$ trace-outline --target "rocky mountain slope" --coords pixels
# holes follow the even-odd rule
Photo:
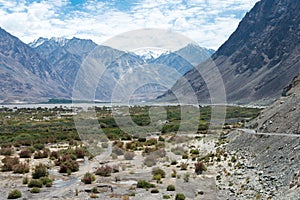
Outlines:
[[[300,79],[300,74],[295,77],[291,83],[285,88],[283,92],[284,96],[280,98],[280,99],[276,101],[270,106],[261,112],[259,116],[251,123],[251,127],[255,128],[259,132],[267,132],[286,133],[299,134],[299,138],[300,136]]]
[[[0,92],[0,98],[1,102],[15,102],[40,101],[59,96],[63,98],[66,97],[64,84],[61,78],[53,69],[51,65],[31,48],[17,38],[11,35],[4,30],[0,28]]]
[[[300,8],[300,2],[291,0],[260,0],[254,7],[243,19],[236,30],[230,37],[218,50],[212,57],[211,61],[199,66],[197,71],[208,71],[214,68],[219,69],[225,86],[228,102],[241,103],[249,103],[253,102],[268,103],[276,98],[280,97],[283,88],[299,73],[300,65],[299,57],[300,49],[300,15],[298,11]],[[209,100],[209,94],[206,88],[204,80],[202,76],[206,76],[214,82],[215,77],[205,74],[198,75],[196,70],[192,70],[184,76],[190,81],[185,82],[180,79],[171,90],[187,91],[187,84],[193,86],[194,91],[198,96],[201,101]],[[168,99],[171,94],[167,94],[163,96]]]
[[[54,69],[63,79],[67,90],[69,95],[71,96],[72,90],[77,73],[84,59],[97,45],[93,42],[91,40],[87,40],[75,38],[70,39],[60,38],[54,38],[48,39],[44,38],[40,38],[35,41],[29,44],[33,48],[50,63],[51,63]]]
[[[228,139],[230,142],[227,147],[230,150],[236,152],[240,156],[248,159],[250,167],[244,169],[243,174],[245,177],[250,176],[260,184],[249,182],[250,187],[261,184],[262,195],[266,195],[274,197],[274,199],[299,199],[300,195],[300,147],[300,120],[300,74],[298,74],[291,83],[286,86],[282,92],[283,96],[261,112],[258,117],[248,124],[248,128],[255,128],[255,131],[246,129],[234,131],[229,134]]]

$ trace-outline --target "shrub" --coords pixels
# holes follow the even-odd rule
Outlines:
[[[165,172],[165,171],[157,167],[152,169],[152,175],[154,176],[159,175],[162,177],[160,178],[165,178],[166,173]]]
[[[114,153],[111,153],[111,156],[113,160],[114,160],[118,159],[118,155]]]
[[[138,142],[146,142],[147,139],[142,137],[143,138],[138,138]]]
[[[34,155],[34,159],[40,159],[47,158],[49,155],[49,150],[48,149],[44,149],[43,151],[38,150]]]
[[[196,163],[195,164],[195,173],[198,174],[202,174],[202,172],[207,170],[207,169],[203,162],[198,162]]]
[[[79,165],[77,161],[73,160],[68,160],[66,161],[61,164],[60,163],[60,168],[59,172],[62,173],[68,173],[70,174],[71,172],[75,172],[79,170]]]
[[[22,174],[27,173],[28,173],[30,169],[28,164],[26,163],[21,163],[14,165],[12,168],[13,172],[16,173]]]
[[[82,182],[86,184],[91,184],[94,180],[95,182],[95,176],[92,174],[88,172],[87,172],[81,180]]]
[[[144,160],[144,164],[149,167],[151,167],[155,165],[156,163],[156,159],[154,155],[151,155],[147,156]]]
[[[53,183],[52,179],[51,179],[47,177],[41,177],[40,180],[42,181],[43,185],[45,185],[47,187],[51,187],[52,185],[52,181]]]
[[[92,189],[92,193],[99,193],[98,188],[97,187],[93,187]]]
[[[103,166],[102,166],[97,169],[95,173],[96,173],[96,175],[107,177],[110,176],[113,170],[112,167],[111,167],[107,165]]]
[[[185,195],[180,193],[178,194],[176,194],[175,199],[176,200],[185,200]]]
[[[156,187],[155,189],[153,189],[149,192],[154,193],[159,193],[159,191]]]
[[[153,153],[158,157],[165,157],[166,156],[166,152],[164,148],[160,148],[158,149]]]
[[[11,171],[13,170],[13,166],[19,164],[19,158],[17,157],[6,157],[2,159],[2,163],[4,164],[2,167],[2,171]]]
[[[180,166],[181,170],[187,170],[188,164],[186,163],[181,163]]]
[[[133,159],[135,155],[135,153],[133,152],[125,152],[124,155],[125,160],[133,160]]]
[[[167,187],[167,191],[175,191],[175,186],[173,185],[168,185]]]
[[[142,188],[147,189],[156,187],[155,186],[155,185],[148,182],[144,180],[139,180],[137,183],[137,188]]]
[[[193,154],[197,154],[198,155],[199,154],[199,150],[197,149],[193,149],[189,151],[191,152],[189,153]]]
[[[189,180],[190,174],[188,173],[186,173],[183,178],[184,182],[189,182]]]
[[[85,154],[86,156],[86,152],[85,148],[80,147],[82,148],[75,147],[77,148],[74,150],[74,152],[78,159],[79,158],[84,158]]]
[[[41,150],[45,148],[45,145],[41,143],[37,143],[33,145],[34,148],[38,150]]]
[[[37,187],[33,187],[30,191],[30,193],[40,193],[40,188]]]
[[[53,159],[58,159],[60,155],[61,154],[57,151],[52,151],[50,154],[50,158]]]
[[[19,153],[20,158],[30,158],[32,154],[30,150],[28,149],[24,149],[20,151],[22,152]]]
[[[28,180],[29,181],[27,176],[23,178],[22,183],[24,184],[28,184]]]
[[[76,160],[76,155],[70,154],[65,154],[60,157],[59,158],[59,159],[55,161],[55,164],[60,166],[60,170],[58,171],[61,173],[66,173],[70,174],[72,172],[78,171],[79,169],[79,165],[77,161]]]
[[[174,168],[172,171],[173,171],[171,175],[172,178],[176,178],[177,174],[177,172]]]
[[[37,179],[33,179],[29,181],[31,182],[28,183],[28,187],[31,188],[35,187],[42,188],[43,184],[41,180]]]
[[[163,199],[170,199],[171,198],[170,195],[163,195]]]
[[[173,148],[171,148],[171,152],[172,152],[176,155],[184,155],[185,153],[185,151],[183,147],[181,146],[177,146]]]
[[[176,160],[172,160],[171,163],[171,165],[176,165],[177,163],[177,161]]]
[[[118,155],[119,156],[124,154],[122,149],[118,147],[114,146],[112,150],[112,153],[114,153]]]
[[[159,136],[158,141],[163,142],[166,140],[161,136]]]
[[[182,159],[188,159],[188,154],[183,154],[182,157]]]
[[[48,176],[48,173],[46,165],[45,165],[41,163],[38,165],[37,165],[32,173],[32,178],[35,179],[39,179],[39,178]]]
[[[8,193],[8,199],[14,199],[21,198],[22,197],[22,193],[18,190],[15,189],[15,190],[10,191],[9,195]]]
[[[14,152],[12,148],[11,147],[7,147],[5,148],[1,148],[0,151],[0,155],[11,156]]]
[[[146,147],[147,146],[152,146],[157,144],[157,139],[153,138],[151,138],[149,139],[145,142]]]

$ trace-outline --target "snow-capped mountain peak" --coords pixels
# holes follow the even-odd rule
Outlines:
[[[60,46],[64,46],[68,40],[68,39],[61,37],[53,37],[49,39],[47,38],[46,38],[41,37],[37,39],[32,42],[31,41],[28,45],[33,48],[36,48],[40,46],[46,42],[51,42],[59,45]]]
[[[166,55],[170,53],[171,52],[165,49],[153,47],[148,47],[146,48],[140,48],[132,50],[131,52],[139,56],[146,61],[150,61],[155,59],[161,56],[162,55]]]

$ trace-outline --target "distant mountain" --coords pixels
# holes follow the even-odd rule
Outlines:
[[[21,41],[4,30],[0,28],[0,102],[29,102],[43,100],[59,96],[65,99],[65,87],[61,77],[54,71],[52,66],[41,56],[26,44]]]
[[[54,38],[48,39],[44,38],[40,38],[35,41],[28,44],[33,48],[50,63],[52,64],[53,68],[63,79],[67,90],[69,95],[71,95],[74,82],[78,71],[84,59],[97,45],[93,41],[75,38],[70,39],[60,38]]]
[[[93,75],[98,74],[98,79],[101,77],[95,97],[99,101],[110,101],[115,87],[118,83],[120,87],[124,87],[120,83],[128,86],[119,94],[125,96],[131,96],[136,100],[147,100],[155,98],[165,92],[183,75],[188,71],[194,67],[188,60],[192,60],[192,62],[201,62],[209,58],[211,54],[209,50],[200,47],[195,45],[189,45],[173,53],[158,49],[142,49],[132,52],[125,52],[105,46],[97,45],[90,40],[86,40],[75,38],[70,39],[56,38],[47,39],[40,38],[30,44],[34,49],[51,63],[55,71],[63,78],[68,92],[68,96],[72,94],[73,88],[78,72],[82,66],[84,59],[93,59],[97,60],[102,68],[96,66],[91,70]],[[82,97],[91,95],[86,90],[97,77],[92,78],[83,75],[85,80],[80,80],[81,86],[87,87],[82,89]],[[157,80],[163,80],[164,86],[153,83]],[[173,70],[172,76],[166,78],[166,74],[170,74],[169,70]],[[141,85],[146,80],[152,84]],[[121,82],[122,77],[127,77],[128,80]],[[134,89],[134,95],[130,92]]]
[[[175,54],[176,54],[182,57],[194,66],[196,66],[205,61],[212,56],[213,52],[214,53],[216,52],[212,49],[207,49],[199,46],[199,45],[191,43],[184,47],[176,51]]]
[[[291,0],[260,0],[254,7],[243,19],[236,30],[230,37],[218,50],[212,57],[212,61],[209,61],[199,66],[198,70],[193,69],[184,76],[188,81],[179,80],[172,88],[173,91],[180,91],[187,96],[192,94],[183,93],[187,90],[189,84],[193,87],[193,91],[202,102],[210,102],[210,98],[205,81],[198,71],[202,71],[212,84],[216,81],[216,77],[210,76],[209,73],[214,67],[220,71],[225,87],[227,95],[227,101],[234,103],[269,103],[280,96],[283,88],[299,73],[300,67],[299,53],[300,51],[300,15],[298,11],[300,8],[300,2]],[[174,99],[170,92],[162,96],[161,100],[166,99],[170,100]],[[212,85],[211,88],[218,88],[218,85]]]

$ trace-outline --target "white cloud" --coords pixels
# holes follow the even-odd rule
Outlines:
[[[249,10],[259,0],[157,0],[142,0],[132,5],[129,9],[123,10],[114,6],[113,1],[85,1],[85,4],[75,7],[67,0],[55,0],[35,2],[30,2],[14,0],[9,1],[5,0],[0,0],[0,26],[21,39],[25,42],[29,42],[39,37],[57,37],[61,36],[69,38],[74,36],[82,38],[89,38],[100,44],[106,40],[118,34],[128,31],[144,28],[160,28],[178,32],[192,39],[202,46],[216,49],[223,43],[236,28],[240,19],[240,12],[244,13]]]

